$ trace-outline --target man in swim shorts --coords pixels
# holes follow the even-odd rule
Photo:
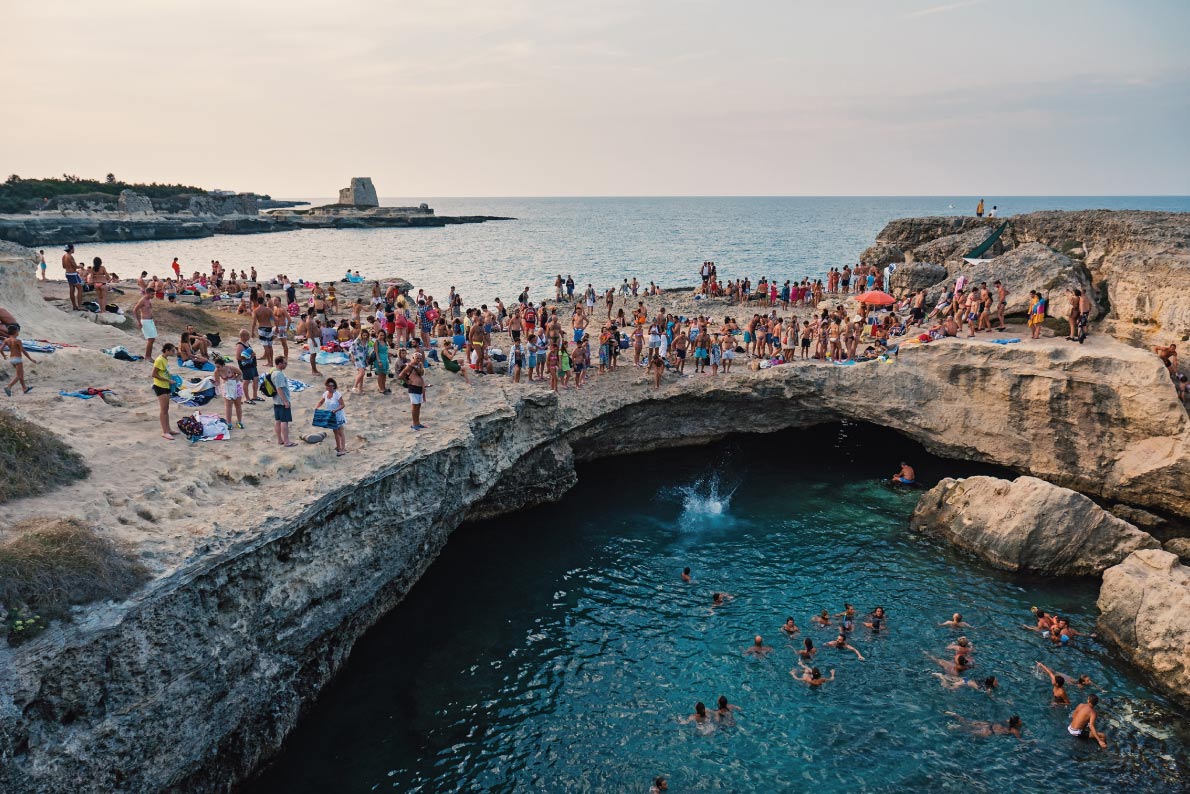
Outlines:
[[[78,271],[78,266],[73,255],[75,247],[71,244],[66,244],[62,260],[62,266],[64,270],[69,292],[69,297],[73,310],[82,311],[81,301],[83,294],[83,280],[81,275]]]
[[[411,429],[418,430],[425,429],[420,420],[421,407],[424,403],[424,397],[425,383],[423,375],[423,355],[421,351],[415,351],[410,361],[398,375],[398,380],[406,381],[411,405],[412,419]]]
[[[258,295],[255,300],[257,306],[253,311],[253,319],[250,333],[256,333],[262,345],[264,358],[267,366],[273,366],[273,340],[274,334],[272,309],[267,305],[264,296]]]
[[[895,482],[905,485],[915,485],[915,470],[903,460],[900,464],[900,471],[891,479]]]
[[[1071,716],[1071,721],[1068,727],[1068,733],[1076,738],[1093,739],[1098,743],[1101,748],[1106,748],[1105,737],[1096,729],[1095,724],[1097,714],[1094,707],[1098,704],[1098,697],[1092,694],[1088,697],[1087,701],[1077,706]]]
[[[133,315],[146,341],[144,357],[148,360],[152,360],[152,353],[157,334],[157,330],[152,315],[152,292],[144,291],[134,306]]]

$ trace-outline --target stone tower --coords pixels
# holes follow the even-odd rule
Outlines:
[[[339,191],[339,204],[353,205],[359,207],[379,207],[379,202],[375,188],[370,177],[356,177],[351,179],[350,186]]]

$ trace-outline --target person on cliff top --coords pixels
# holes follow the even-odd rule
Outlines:
[[[1153,349],[1155,353],[1160,359],[1165,367],[1172,374],[1177,372],[1178,368],[1178,356],[1176,343],[1171,343],[1167,346],[1154,346]]]
[[[1102,733],[1096,729],[1095,723],[1098,716],[1095,707],[1099,701],[1098,697],[1093,694],[1088,696],[1087,700],[1077,706],[1071,716],[1071,721],[1068,727],[1068,733],[1076,738],[1093,739],[1099,744],[1100,748],[1106,748],[1106,740]]]
[[[7,358],[14,370],[14,377],[4,389],[5,395],[12,397],[12,387],[19,384],[22,390],[22,394],[26,394],[34,388],[26,385],[24,373],[24,362],[35,363],[24,348],[18,334],[21,326],[14,324],[6,326],[7,334],[0,343],[0,357]]]
[[[81,302],[83,294],[83,280],[81,275],[78,271],[78,266],[74,256],[74,248],[73,244],[67,244],[64,249],[64,253],[62,257],[62,266],[68,286],[69,299],[74,310],[78,312],[82,310]]]
[[[46,277],[47,265],[44,250],[39,250],[39,260],[40,280],[44,282],[48,279]]]
[[[153,349],[157,335],[157,330],[152,314],[152,303],[153,293],[145,289],[133,308],[133,315],[141,331],[146,343],[144,356],[146,360],[153,360]]]
[[[152,382],[152,389],[159,404],[159,417],[163,439],[170,441],[175,440],[175,436],[170,427],[169,412],[169,405],[172,386],[172,380],[168,367],[168,358],[176,353],[176,347],[171,343],[165,343],[161,349],[161,353],[153,363]]]
[[[955,713],[947,710],[945,714],[958,720],[960,727],[977,736],[987,737],[999,735],[1010,735],[1020,739],[1023,726],[1021,719],[1018,715],[1012,715],[1005,723],[971,720]]]
[[[421,409],[425,399],[424,362],[423,353],[419,350],[414,352],[409,362],[400,372],[397,377],[399,381],[405,382],[411,405],[412,420],[411,429],[418,431],[427,428],[421,422]]]
[[[983,218],[984,212],[984,200],[981,198],[977,205],[976,212],[977,217]]]
[[[275,390],[273,397],[273,403],[275,426],[275,434],[278,444],[284,447],[293,447],[297,445],[289,439],[289,425],[292,421],[292,404],[288,378],[283,374],[288,362],[284,356],[279,356],[275,358],[274,368],[268,376]]]

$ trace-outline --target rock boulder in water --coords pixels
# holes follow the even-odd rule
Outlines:
[[[910,522],[914,529],[945,538],[956,545],[979,556],[997,568],[1011,571],[1063,575],[1097,575],[1139,549],[1160,549],[1157,539],[1105,511],[1084,495],[1026,475],[1011,481],[983,475],[958,480],[947,478],[921,497]]]
[[[1098,604],[1101,613],[1097,626],[1098,632],[1115,646],[1158,685],[1185,705],[1190,705],[1190,572],[1173,553],[1156,549],[1145,549],[1133,553],[1121,563],[1104,571]]]

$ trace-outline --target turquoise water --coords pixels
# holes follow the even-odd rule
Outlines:
[[[110,271],[131,278],[143,270],[165,276],[175,255],[190,269],[205,269],[212,258],[237,271],[255,266],[263,277],[279,273],[318,280],[339,279],[348,268],[371,278],[400,276],[442,298],[454,284],[471,306],[500,297],[509,302],[527,285],[533,298],[552,297],[554,276],[572,274],[582,287],[589,282],[602,290],[618,284],[626,277],[667,286],[695,283],[700,262],[713,258],[725,278],[768,276],[779,280],[821,276],[829,266],[853,263],[889,220],[909,216],[972,214],[979,197],[693,197],[685,198],[384,198],[388,205],[406,205],[426,200],[442,215],[486,214],[517,217],[516,221],[427,229],[323,230],[185,240],[77,245],[79,261],[100,255]],[[1002,215],[1046,209],[1136,209],[1190,211],[1190,197],[987,197],[986,207],[998,204]]]
[[[1091,638],[1057,650],[1021,627],[1033,603],[1069,616],[1077,629],[1094,625],[1097,582],[1026,579],[992,571],[906,529],[917,495],[880,484],[904,456],[915,462],[923,481],[990,470],[936,459],[890,431],[866,426],[836,425],[603,462],[582,467],[579,485],[558,504],[462,528],[407,598],[361,640],[342,673],[312,708],[273,767],[244,789],[255,792],[450,791],[645,792],[653,775],[668,775],[672,791],[861,791],[950,790],[968,792],[1185,791],[1190,735],[1185,718]],[[822,646],[816,662],[837,680],[814,691],[790,678],[794,644],[778,629],[788,614],[819,647],[835,635],[808,622],[822,608],[841,613],[845,600],[864,613],[881,604],[889,611],[889,630],[876,637],[861,626],[851,638],[867,660]],[[1049,706],[1049,686],[1033,672],[1038,659],[1069,675],[1087,674],[1102,687],[1101,722],[1110,742],[1106,752],[1072,739],[1065,732],[1067,709]],[[1002,688],[994,694],[943,689],[926,654],[942,655],[958,633],[936,625],[957,610],[971,623],[978,676],[998,675]],[[710,705],[722,693],[741,708],[733,724],[704,731],[678,721],[700,700]],[[946,710],[980,720],[1024,718],[1024,739],[974,737],[956,728]],[[742,654],[758,632],[774,650],[765,660]],[[713,613],[708,607],[714,590],[736,596]],[[692,567],[694,583],[680,581],[682,567]]]

